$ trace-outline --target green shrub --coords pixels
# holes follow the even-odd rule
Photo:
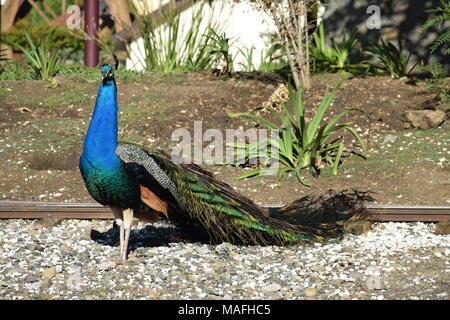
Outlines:
[[[251,72],[256,71],[266,73],[283,73],[285,70],[290,68],[290,67],[287,61],[284,46],[278,43],[272,43],[268,50],[261,52],[259,67],[257,69],[253,63],[254,51],[254,47],[249,48],[245,51],[240,48],[239,47],[238,52],[242,54],[246,60],[246,63],[240,63],[246,72]]]
[[[27,40],[28,44],[31,49],[28,50],[18,43],[12,42],[10,43],[20,49],[24,54],[30,66],[34,69],[36,78],[41,79],[46,82],[49,86],[53,87],[57,85],[57,83],[53,78],[57,72],[58,53],[59,49],[56,49],[51,52],[50,49],[53,38],[53,33],[46,35],[41,41],[39,47],[36,46],[30,36],[25,30],[23,32]]]
[[[23,19],[14,24],[14,25],[10,30],[2,35],[2,40],[9,43],[13,42],[20,45],[29,51],[31,47],[23,31],[26,31],[34,43],[40,43],[41,39],[50,34],[53,34],[51,43],[50,44],[50,49],[58,48],[59,49],[64,48],[68,51],[67,56],[76,52],[82,52],[84,49],[83,33],[79,30],[70,30],[64,27],[53,26],[49,26],[45,24],[33,25],[29,23],[27,19]]]
[[[313,71],[317,72],[321,72],[325,71],[330,72],[334,72],[342,70],[349,71],[358,71],[362,69],[367,69],[368,66],[364,64],[355,64],[351,63],[349,55],[350,53],[358,43],[356,36],[357,32],[355,28],[347,41],[347,33],[345,31],[342,42],[340,46],[335,41],[334,37],[329,37],[332,43],[332,47],[327,47],[323,27],[323,23],[321,23],[317,30],[313,34],[313,41],[310,42],[310,53],[312,68]]]
[[[426,81],[426,89],[430,92],[437,95],[437,96],[442,103],[446,104],[450,103],[450,78],[447,77],[447,74],[442,65],[436,62],[422,68],[431,74],[431,79]]]
[[[331,120],[320,125],[326,112],[330,105],[338,89],[345,78],[343,78],[329,95],[327,88],[323,99],[310,123],[306,123],[302,98],[302,88],[298,87],[296,95],[289,85],[289,90],[293,111],[289,110],[282,102],[283,114],[270,107],[266,107],[271,114],[277,119],[278,124],[250,113],[230,113],[229,117],[242,117],[257,121],[260,125],[268,127],[279,132],[278,140],[267,139],[251,143],[233,144],[233,146],[244,151],[242,153],[251,158],[266,158],[264,162],[275,159],[285,166],[276,169],[269,167],[257,168],[240,175],[235,179],[241,179],[270,173],[274,174],[278,173],[278,184],[285,173],[294,172],[301,183],[307,185],[301,176],[301,170],[308,169],[313,176],[318,176],[320,172],[320,167],[323,162],[331,166],[333,174],[337,175],[337,170],[340,164],[342,156],[345,151],[341,136],[331,140],[335,133],[343,129],[349,131],[356,139],[365,152],[365,146],[361,138],[351,126],[351,122],[336,124],[340,119],[351,111],[358,111],[366,114],[360,109],[347,109]]]
[[[218,23],[211,18],[207,21],[204,20],[204,10],[207,3],[205,0],[198,9],[192,12],[191,25],[183,37],[181,31],[185,27],[181,24],[180,17],[180,12],[175,10],[171,5],[166,13],[161,11],[158,17],[148,16],[144,14],[140,14],[137,8],[131,7],[140,27],[140,32],[144,41],[143,52],[139,52],[144,61],[140,61],[145,67],[147,71],[162,72],[203,70],[211,67],[213,58],[210,52],[210,47],[213,41],[211,32],[200,33],[201,28],[206,24],[206,30],[220,30]],[[136,41],[137,35],[130,30],[130,34]]]
[[[227,74],[230,72],[234,71],[233,63],[234,59],[230,51],[230,47],[232,43],[230,43],[230,39],[226,37],[225,32],[221,35],[219,34],[211,28],[209,30],[209,36],[212,41],[209,45],[209,53],[213,59],[212,61],[218,63],[222,62],[223,67],[221,71],[223,74]]]
[[[15,62],[6,62],[2,64],[2,70],[0,74],[0,80],[15,80],[13,81],[29,80],[33,79],[33,78],[29,71],[23,63]]]
[[[79,78],[91,83],[97,83],[101,80],[100,68],[89,68],[84,65],[80,63],[71,63],[69,64],[58,64],[58,75],[68,78]],[[146,72],[140,72],[131,70],[127,70],[119,66],[119,70],[115,70],[115,74],[117,79],[122,82],[136,82],[140,80],[145,76]]]
[[[415,67],[416,67],[417,63],[411,67],[412,68],[407,69],[411,54],[405,59],[400,39],[398,41],[398,48],[393,44],[390,41],[386,42],[381,38],[381,45],[374,45],[369,47],[365,53],[373,57],[375,61],[369,62],[374,68],[382,72],[390,74],[391,78],[400,78],[409,75]]]
[[[450,21],[450,0],[445,1],[441,0],[441,5],[442,6],[430,9],[424,11],[430,13],[438,13],[427,20],[420,28],[420,32],[423,32],[427,30],[433,25],[437,24],[442,26],[446,22]],[[443,45],[448,45],[450,42],[450,28],[448,28],[440,34],[434,42],[430,48],[430,55],[437,50],[437,48]],[[443,53],[447,55],[450,54],[450,48],[447,48]]]

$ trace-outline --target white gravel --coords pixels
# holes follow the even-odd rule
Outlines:
[[[47,227],[42,227],[37,220],[0,220],[0,299],[380,299],[449,299],[450,285],[450,235],[434,235],[435,224],[419,223],[376,223],[365,236],[347,235],[342,239],[322,244],[280,247],[274,246],[238,246],[225,243],[214,245],[203,243],[180,243],[173,240],[188,231],[178,229],[165,221],[149,225],[139,222],[132,231],[131,248],[128,265],[115,264],[118,256],[118,230],[113,228],[110,220],[63,220]]]

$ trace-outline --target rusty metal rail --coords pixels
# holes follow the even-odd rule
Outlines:
[[[16,201],[9,201],[0,201],[0,219],[12,219],[17,218],[22,219],[57,218],[84,219],[112,219],[113,215],[110,209],[99,204],[95,203],[76,203],[54,202]],[[433,222],[446,220],[450,219],[450,206],[409,206],[387,205],[368,205],[367,207],[370,215],[369,219],[376,221],[420,221]],[[275,205],[265,206],[271,208],[280,207]]]

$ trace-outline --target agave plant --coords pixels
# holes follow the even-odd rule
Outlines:
[[[230,113],[229,117],[243,117],[257,121],[261,125],[266,126],[279,132],[278,139],[269,138],[251,143],[234,143],[233,146],[249,157],[267,158],[265,160],[276,160],[285,166],[277,168],[265,167],[253,169],[235,178],[241,179],[265,174],[278,173],[278,181],[279,185],[284,173],[294,172],[301,183],[308,186],[300,174],[303,169],[308,169],[313,176],[319,176],[321,164],[326,163],[332,167],[332,173],[336,175],[344,152],[351,152],[344,150],[344,144],[341,137],[332,138],[339,130],[346,130],[354,136],[364,151],[366,150],[364,143],[358,134],[351,126],[351,122],[337,124],[341,118],[353,111],[366,112],[354,108],[345,110],[329,121],[325,122],[321,125],[325,113],[329,107],[339,87],[345,79],[345,76],[329,94],[329,88],[326,89],[324,97],[311,122],[307,123],[302,100],[301,87],[297,88],[296,95],[290,85],[289,92],[293,110],[289,110],[284,103],[281,103],[284,114],[268,106],[266,108],[277,120],[278,124],[250,113]]]
[[[336,67],[336,68],[340,69],[344,69],[348,64],[349,66],[349,56],[350,52],[355,46],[358,42],[356,38],[357,29],[354,29],[349,38],[347,42],[346,37],[346,33],[344,32],[343,40],[341,46],[338,46],[335,41],[333,36],[331,39],[333,47],[333,51],[335,59]]]
[[[234,58],[230,52],[230,48],[234,41],[230,42],[230,38],[227,38],[225,32],[221,36],[214,30],[210,28],[209,31],[212,35],[212,42],[210,46],[210,50],[209,53],[214,57],[214,61],[219,62],[217,61],[222,61],[223,65],[220,73],[224,75],[234,71],[233,64]]]
[[[313,40],[310,45],[310,54],[314,63],[314,69],[317,71],[324,71],[355,70],[362,67],[366,68],[368,66],[366,65],[351,64],[349,57],[351,50],[355,47],[358,42],[356,37],[357,31],[355,28],[347,41],[347,33],[345,31],[342,42],[340,46],[335,41],[334,37],[329,37],[332,43],[332,47],[327,47],[324,32],[323,23],[319,25],[318,30],[313,33]]]
[[[368,48],[368,50],[364,52],[374,58],[376,62],[372,63],[373,67],[382,71],[390,74],[391,78],[400,78],[406,76],[408,76],[417,65],[417,63],[412,66],[411,68],[407,68],[411,55],[410,53],[405,60],[402,46],[400,40],[398,40],[398,48],[392,43],[390,41],[386,42],[381,38],[381,45],[374,45]]]
[[[251,72],[256,71],[266,73],[277,72],[281,71],[285,68],[289,68],[288,62],[283,60],[283,56],[286,52],[283,52],[284,48],[280,43],[274,43],[269,47],[267,51],[263,50],[260,52],[259,66],[257,67],[253,64],[255,49],[254,45],[250,49],[246,48],[245,52],[242,48],[238,48],[238,52],[245,58],[245,63],[241,62],[239,63],[243,68],[244,72]]]
[[[37,48],[27,31],[23,30],[24,34],[29,45],[31,49],[29,50],[25,48],[19,44],[15,42],[9,43],[20,49],[24,54],[28,62],[36,73],[36,77],[46,82],[51,86],[56,86],[57,84],[53,77],[57,74],[57,64],[59,56],[59,50],[51,52],[50,47],[52,40],[53,36],[53,32],[44,37],[41,42]]]

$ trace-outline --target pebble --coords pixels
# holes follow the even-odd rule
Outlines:
[[[134,299],[315,299],[410,299],[414,298],[446,300],[450,299],[446,284],[450,283],[450,235],[435,234],[435,223],[374,223],[362,236],[347,234],[341,239],[311,245],[271,246],[250,246],[225,243],[211,245],[207,239],[203,242],[172,242],[167,239],[178,238],[182,235],[170,222],[162,221],[150,225],[139,221],[131,233],[128,265],[115,265],[119,253],[117,228],[111,228],[112,222],[107,220],[83,221],[66,219],[46,229],[33,229],[31,220],[5,219],[0,221],[0,238],[2,242],[0,258],[0,296],[4,299],[43,297],[47,299]],[[94,240],[86,236],[86,229],[91,233],[92,227],[100,231],[104,238]]]
[[[45,289],[44,290],[49,288],[52,284],[52,280],[49,278],[45,278],[42,282],[40,286],[41,289]]]
[[[311,297],[316,295],[317,293],[316,289],[312,287],[308,287],[304,292],[307,297]]]
[[[271,284],[270,284],[265,287],[265,291],[268,292],[275,292],[280,290],[281,288],[281,286],[279,284],[273,283]]]
[[[317,272],[322,272],[326,271],[326,270],[325,266],[313,266],[312,265],[311,270]]]
[[[390,133],[386,134],[383,138],[383,143],[394,143],[398,138],[398,136],[397,135],[389,134]]]
[[[56,275],[57,271],[56,273],[56,268],[54,265],[53,267],[49,267],[51,268],[46,269],[42,272],[42,276],[45,278],[52,278]]]
[[[105,262],[101,262],[98,266],[98,269],[102,271],[108,270],[114,268],[116,264],[112,261],[103,261]]]

